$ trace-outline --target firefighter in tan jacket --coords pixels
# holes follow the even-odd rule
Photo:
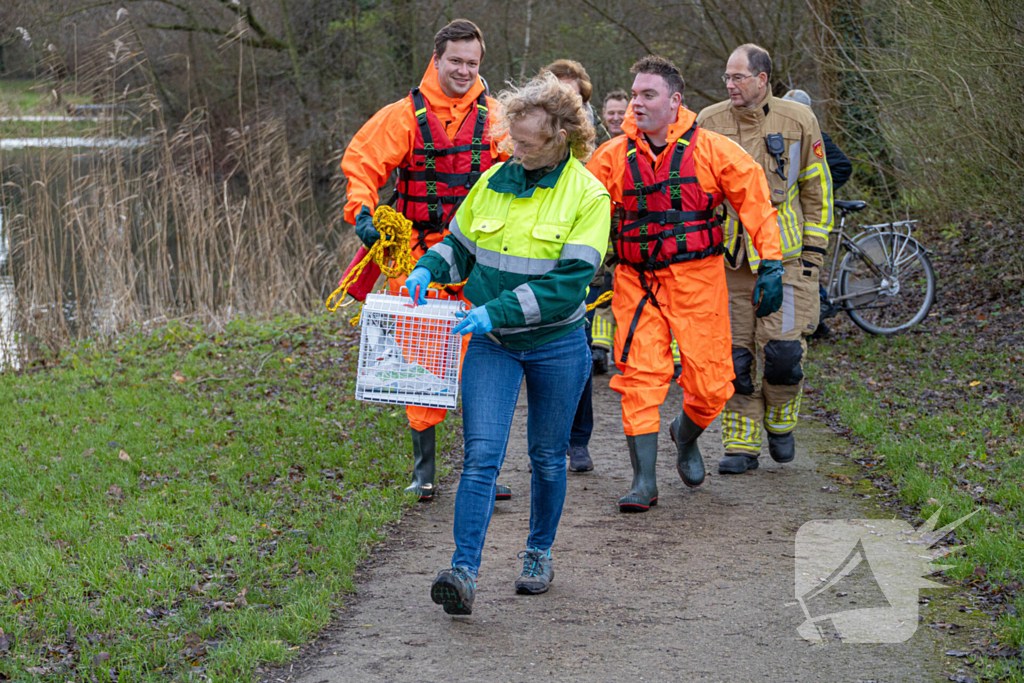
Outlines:
[[[773,97],[770,89],[771,63],[768,51],[749,43],[736,49],[728,61],[724,79],[731,99],[706,107],[697,118],[698,125],[731,138],[756,159],[765,171],[781,234],[784,300],[781,309],[767,317],[755,318],[750,302],[761,258],[742,229],[733,208],[729,205],[724,240],[735,375],[735,394],[724,407],[722,432],[725,456],[718,466],[723,475],[756,469],[762,442],[762,425],[767,434],[770,456],[778,462],[790,462],[795,456],[794,430],[800,405],[806,337],[815,331],[819,319],[818,271],[824,260],[833,223],[831,176],[824,158],[824,147],[817,119],[808,107]],[[763,378],[760,388],[756,384],[759,367]]]

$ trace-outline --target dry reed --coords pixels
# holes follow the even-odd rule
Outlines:
[[[283,312],[315,311],[339,277],[339,267],[355,249],[335,210],[327,221],[320,217],[313,200],[307,159],[290,151],[284,128],[279,120],[240,115],[243,125],[227,131],[226,144],[216,147],[201,110],[194,111],[173,129],[167,125],[152,85],[144,55],[131,28],[122,26],[123,32],[79,68],[76,81],[115,114],[101,117],[92,135],[117,142],[104,147],[49,150],[0,160],[0,192],[14,284],[18,352],[21,363],[58,352],[74,339],[113,336],[132,326],[158,324],[173,318],[188,318],[216,328],[232,315],[270,316]]]

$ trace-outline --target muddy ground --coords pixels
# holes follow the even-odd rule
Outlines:
[[[518,408],[502,478],[514,488],[514,500],[497,504],[488,536],[473,616],[452,618],[431,602],[428,589],[436,572],[448,565],[453,549],[451,530],[457,470],[445,481],[435,502],[413,507],[389,541],[363,566],[357,594],[348,599],[334,626],[284,670],[268,673],[265,679],[317,683],[395,681],[592,681],[836,682],[924,682],[957,680],[956,660],[944,654],[967,638],[924,626],[941,619],[934,604],[921,606],[922,626],[905,642],[897,644],[850,644],[826,627],[827,642],[813,645],[796,633],[805,616],[794,598],[794,540],[799,526],[813,519],[891,517],[886,511],[831,479],[851,447],[811,415],[800,421],[797,460],[783,467],[762,453],[760,470],[737,476],[718,476],[715,466],[722,454],[718,422],[700,439],[710,477],[700,489],[687,490],[674,471],[674,448],[665,429],[682,396],[674,385],[663,412],[659,467],[659,505],[646,514],[619,514],[615,501],[628,489],[631,477],[617,401],[606,376],[595,378],[596,429],[590,447],[596,466],[589,474],[570,474],[566,505],[553,553],[556,575],[550,592],[540,596],[516,596],[512,583],[522,568],[515,556],[524,547],[529,516],[525,393]],[[884,598],[863,575],[832,591],[814,614],[878,605]]]

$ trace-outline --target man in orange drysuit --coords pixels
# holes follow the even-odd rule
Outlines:
[[[345,220],[356,225],[356,233],[368,249],[380,238],[372,223],[373,209],[379,202],[378,188],[384,186],[393,171],[398,170],[396,209],[413,222],[412,257],[414,262],[448,234],[448,224],[458,205],[485,170],[504,157],[489,133],[496,102],[486,95],[486,88],[478,74],[485,47],[481,30],[472,22],[462,19],[453,21],[436,33],[434,55],[419,85],[410,95],[380,110],[353,136],[340,165],[348,181]],[[436,443],[435,428],[447,415],[444,409],[406,406],[411,429],[414,457],[412,484],[405,490],[426,501],[433,497],[434,489]],[[512,497],[510,488],[499,483],[496,496],[498,500]],[[389,279],[389,290],[397,292],[405,281],[405,276]],[[461,298],[461,289],[447,294]]]
[[[764,259],[778,264],[759,276],[753,302],[760,317],[778,310],[782,300],[780,236],[763,170],[743,149],[723,136],[696,127],[696,114],[681,106],[683,79],[675,64],[658,56],[647,56],[633,65],[632,103],[622,126],[625,135],[609,140],[596,151],[587,167],[608,189],[620,218],[617,227],[613,220],[613,241],[619,260],[612,303],[617,326],[614,347],[615,360],[622,374],[611,378],[611,388],[622,395],[623,420],[634,477],[630,492],[619,500],[620,511],[645,511],[658,502],[655,472],[661,403],[665,400],[674,369],[670,345],[674,334],[681,354],[681,372],[678,379],[684,393],[682,412],[672,421],[671,434],[677,446],[677,470],[687,486],[700,486],[706,473],[696,439],[716,417],[734,392],[728,297],[723,260],[721,220],[716,208],[727,199],[736,208],[751,239]]]

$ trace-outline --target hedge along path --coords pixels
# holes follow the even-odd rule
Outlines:
[[[514,500],[497,504],[487,539],[473,616],[453,619],[431,602],[428,589],[437,571],[448,566],[454,546],[450,536],[457,476],[444,480],[435,502],[408,509],[401,530],[364,566],[355,598],[343,610],[331,630],[307,649],[291,668],[265,674],[264,680],[306,683],[464,681],[613,681],[797,681],[815,683],[842,681],[943,682],[958,660],[943,656],[943,649],[963,649],[968,635],[948,636],[923,626],[905,643],[889,645],[809,644],[796,633],[804,614],[794,603],[794,539],[800,524],[813,519],[892,516],[829,477],[836,454],[851,449],[814,418],[800,420],[796,462],[781,467],[763,454],[759,471],[725,478],[714,468],[722,454],[718,422],[700,439],[710,477],[700,489],[687,490],[675,472],[673,448],[664,419],[659,458],[659,505],[646,514],[618,514],[615,501],[628,489],[631,478],[621,426],[618,395],[608,389],[608,376],[597,376],[594,391],[596,429],[590,446],[596,469],[588,474],[569,474],[568,495],[553,553],[556,577],[548,595],[516,596],[512,584],[522,567],[515,555],[524,548],[529,518],[525,391],[519,402],[502,479],[513,486]],[[840,609],[856,598],[864,607],[879,599],[868,581],[851,586]],[[681,391],[673,385],[662,416],[670,415],[681,402]],[[943,620],[921,605],[925,623]]]

